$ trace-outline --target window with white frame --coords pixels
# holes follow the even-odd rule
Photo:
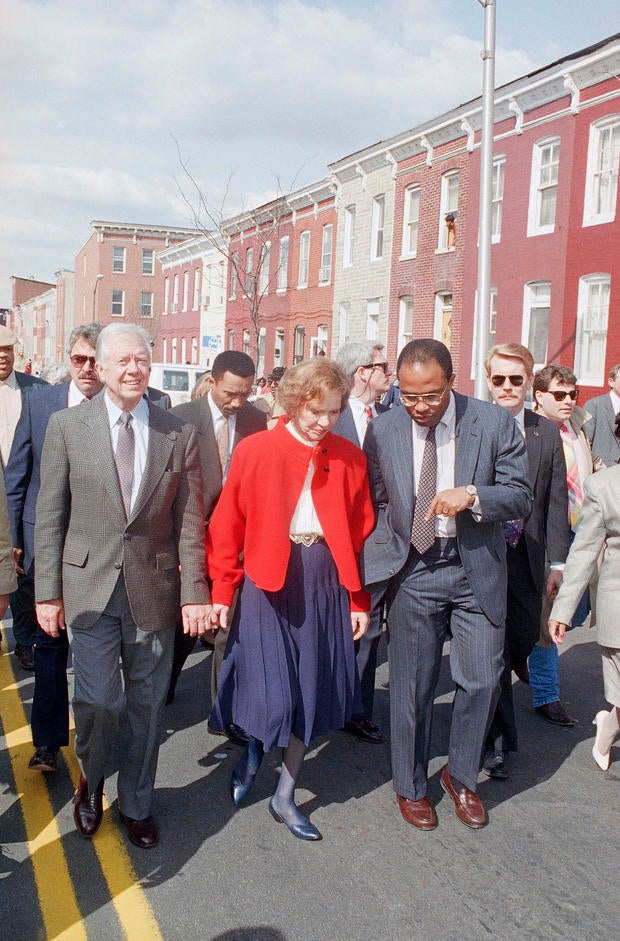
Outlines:
[[[417,252],[419,225],[421,188],[415,185],[407,188],[404,193],[403,234],[402,241],[402,255],[405,257],[414,257]]]
[[[397,354],[406,344],[412,340],[413,335],[414,299],[411,295],[401,297],[399,301],[399,315],[397,345]]]
[[[277,328],[275,332],[274,359],[274,366],[282,366],[284,363],[284,350],[285,332],[283,328]]]
[[[371,231],[371,242],[370,261],[380,260],[383,256],[384,225],[385,221],[385,195],[379,195],[373,198],[372,208]]]
[[[496,329],[498,294],[498,289],[491,286],[490,291],[489,318],[488,322],[487,335],[485,341],[485,351],[488,351],[496,343]],[[477,314],[478,294],[476,290],[475,299],[475,313],[473,327],[473,335],[471,365],[471,371],[470,375],[471,379],[475,379],[476,373],[477,340],[478,328],[478,318]]]
[[[261,247],[261,254],[262,258],[261,262],[259,278],[259,291],[261,295],[268,293],[269,281],[269,275],[271,251],[271,242],[265,242]]]
[[[116,317],[120,317],[124,316],[124,306],[125,292],[122,290],[113,290],[111,293],[111,316]]]
[[[185,270],[183,277],[183,305],[182,309],[186,312],[189,308],[189,271]]]
[[[250,356],[250,333],[249,329],[243,329],[242,340],[243,352]]]
[[[591,125],[589,138],[583,225],[588,226],[615,221],[620,157],[620,115],[615,115]]]
[[[355,231],[356,209],[355,205],[350,205],[345,208],[344,217],[344,232],[343,255],[343,267],[349,267],[353,265]]]
[[[295,327],[294,338],[294,363],[296,364],[302,361],[304,357],[305,331],[305,327],[302,324]]]
[[[162,338],[162,362],[167,364],[168,360],[168,342],[167,338]]]
[[[176,314],[178,310],[179,292],[179,277],[178,273],[174,275],[173,290],[173,301],[172,312]]]
[[[581,383],[591,385],[603,385],[605,377],[605,363],[610,291],[610,274],[600,273],[580,277],[577,319],[574,371]]]
[[[239,260],[239,255],[238,251],[232,252],[230,267],[229,299],[234,300],[236,297],[237,277],[238,277],[237,273]]]
[[[259,331],[258,344],[258,352],[257,375],[263,375],[265,371],[265,355],[266,333],[266,327],[261,327]]]
[[[197,267],[194,271],[194,290],[193,309],[197,311],[200,307],[201,291],[201,269]]]
[[[331,279],[332,253],[333,233],[333,224],[327,224],[323,226],[322,235],[321,264],[319,271],[319,284],[328,284]]]
[[[253,264],[254,251],[253,247],[249,247],[246,251],[245,278],[245,289],[246,293],[251,294],[253,285],[252,283],[253,275]]]
[[[166,277],[164,281],[164,308],[163,313],[166,314],[169,312],[170,294],[170,278]]]
[[[550,308],[551,282],[543,281],[526,283],[524,290],[524,302],[522,332],[522,343],[529,349],[533,356],[536,370],[542,368],[547,360]]]
[[[366,311],[366,328],[365,337],[369,340],[377,340],[379,331],[379,324],[380,302],[380,298],[372,298],[367,300]]]
[[[445,251],[454,249],[456,245],[456,230],[458,214],[459,176],[458,171],[450,171],[442,176],[441,185],[439,230],[438,245],[438,250]]]
[[[299,243],[299,258],[298,281],[298,287],[303,288],[307,287],[308,281],[309,265],[310,243],[310,232],[306,230],[301,233]]]
[[[174,364],[178,363],[177,356],[178,342],[176,337],[173,337],[171,341],[171,363]]]
[[[181,363],[184,364],[188,363],[187,356],[187,342],[185,337],[181,337]]]
[[[112,269],[113,273],[125,273],[125,261],[126,249],[123,247],[114,246],[112,250]]]
[[[234,349],[234,344],[235,336],[234,329],[229,329],[227,332],[227,349]]]
[[[289,247],[289,236],[283,236],[280,241],[280,253],[278,270],[277,291],[286,291],[288,284],[288,269]]]
[[[492,243],[499,243],[501,236],[501,230],[505,172],[505,157],[499,157],[494,159],[493,163],[492,184],[491,230]]]
[[[198,337],[192,337],[191,342],[191,364],[198,364]]]
[[[338,335],[339,347],[346,343],[349,337],[349,324],[350,302],[346,301],[339,304],[339,316]]]
[[[140,292],[140,317],[153,318],[153,292]]]
[[[142,258],[141,269],[142,275],[154,275],[154,249],[142,249]]]
[[[527,235],[532,236],[553,233],[555,226],[560,150],[560,139],[556,137],[543,140],[534,144],[532,155],[532,161]]]
[[[453,309],[453,296],[451,292],[438,292],[435,297],[434,338],[441,341],[450,349],[451,344]]]
[[[328,334],[328,324],[320,324],[317,329],[317,335],[311,339],[310,357],[327,354]]]

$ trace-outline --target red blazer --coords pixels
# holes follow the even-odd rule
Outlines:
[[[362,545],[374,526],[374,512],[369,493],[365,456],[360,449],[341,437],[330,433],[312,449],[297,440],[286,428],[285,418],[271,431],[258,433],[241,441],[233,453],[228,476],[207,531],[208,570],[212,585],[212,602],[229,605],[245,571],[258,587],[267,591],[277,591],[283,586],[291,550],[290,525],[307,473],[310,453],[316,470],[312,480],[312,498],[328,546],[334,559],[341,584],[349,591],[352,611],[370,611],[370,596],[362,588],[358,560]]]

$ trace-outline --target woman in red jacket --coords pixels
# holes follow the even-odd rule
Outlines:
[[[274,429],[244,439],[234,451],[227,480],[208,528],[207,544],[214,616],[225,627],[236,589],[241,586],[219,681],[218,693],[209,724],[218,731],[233,721],[249,732],[251,739],[231,777],[231,797],[239,805],[251,787],[265,752],[278,745],[284,750],[279,785],[268,806],[273,817],[300,839],[319,840],[322,836],[294,803],[295,786],[309,741],[347,723],[360,697],[353,644],[367,629],[370,598],[362,589],[358,564],[359,552],[375,521],[366,477],[366,460],[361,450],[330,431],[347,403],[350,384],[335,362],[319,358],[302,362],[286,371],[279,388],[279,401],[286,412]]]

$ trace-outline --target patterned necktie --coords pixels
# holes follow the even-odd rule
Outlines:
[[[571,529],[575,530],[580,517],[583,501],[583,490],[580,477],[575,444],[569,427],[565,423],[560,427],[567,472],[567,481],[569,505],[569,517]]]
[[[371,406],[369,406],[369,405],[364,408],[367,424],[373,419],[373,414]]]
[[[225,418],[220,424],[217,434],[217,444],[223,479],[225,477],[227,468],[229,445],[229,439],[228,420]]]
[[[502,526],[506,543],[512,548],[516,548],[520,540],[523,530],[523,519],[516,519],[502,522]]]
[[[135,437],[131,424],[133,417],[131,413],[123,411],[119,419],[120,425],[115,456],[117,470],[126,517],[128,519],[130,514],[134,469],[135,445]]]
[[[426,522],[425,516],[437,492],[437,453],[435,437],[435,426],[431,426],[428,430],[425,442],[421,469],[417,488],[411,538],[412,545],[421,555],[427,552],[434,544],[435,536],[435,516]]]

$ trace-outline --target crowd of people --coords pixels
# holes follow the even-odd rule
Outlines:
[[[282,749],[280,778],[267,809],[299,840],[323,838],[294,798],[306,751],[312,741],[339,728],[374,746],[386,740],[373,715],[378,646],[387,623],[393,787],[402,819],[421,831],[438,827],[437,811],[427,796],[433,705],[445,640],[450,640],[450,670],[454,688],[447,761],[439,780],[461,822],[476,830],[489,819],[478,791],[479,775],[505,780],[518,745],[512,674],[531,687],[533,709],[558,728],[575,725],[560,698],[559,646],[571,625],[597,620],[607,710],[596,713],[593,758],[606,771],[620,724],[620,640],[613,616],[620,552],[620,365],[610,370],[610,391],[579,408],[577,378],[567,367],[552,363],[535,373],[531,351],[513,342],[492,347],[485,362],[491,403],[458,393],[449,349],[434,339],[411,340],[400,352],[394,377],[381,343],[363,340],[342,344],[335,360],[319,355],[257,381],[251,357],[232,350],[220,353],[188,403],[171,408],[168,396],[149,386],[152,341],[140,326],[91,324],[75,328],[68,343],[68,369],[47,382],[14,370],[15,334],[0,325],[0,448],[4,472],[0,498],[0,612],[11,606],[16,657],[22,669],[34,672],[31,770],[52,774],[69,739],[67,660],[70,645],[74,669],[75,748],[81,773],[72,803],[76,828],[91,839],[103,821],[103,789],[124,712],[128,737],[118,765],[118,814],[132,844],[147,849],[159,841],[152,810],[162,714],[197,638],[212,646],[210,734],[225,735],[242,749],[230,780],[230,799],[239,807],[250,791],[266,751]]]

